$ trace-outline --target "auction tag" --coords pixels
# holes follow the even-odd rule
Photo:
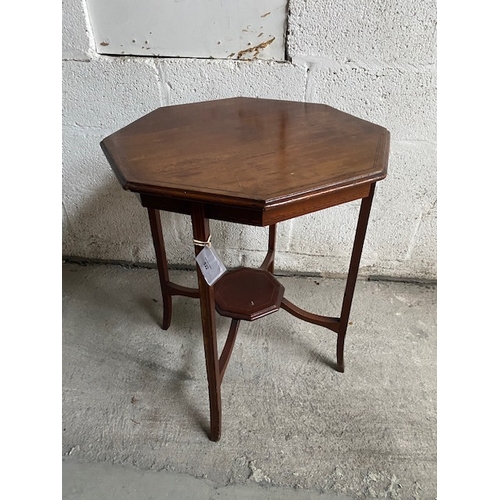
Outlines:
[[[226,268],[212,247],[205,246],[196,257],[196,260],[206,281],[210,286],[216,282],[226,271]]]

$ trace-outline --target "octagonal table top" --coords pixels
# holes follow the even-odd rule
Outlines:
[[[389,146],[389,133],[385,128],[322,104],[239,97],[205,102],[161,107],[117,131],[103,140],[100,145],[123,188],[135,192],[185,200],[218,203],[263,209],[311,196],[334,192],[346,187],[373,183],[386,177]]]

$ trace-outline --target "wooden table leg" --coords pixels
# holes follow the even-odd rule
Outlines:
[[[219,365],[215,316],[214,288],[209,286],[200,270],[199,266],[197,266],[198,281],[199,286],[202,324],[207,376],[209,393],[210,415],[210,429],[209,438],[213,441],[218,441],[221,436],[221,420],[222,414],[221,391],[221,376]],[[193,235],[194,239],[204,242],[208,240],[210,233],[209,226],[209,222],[204,213],[204,208],[202,204],[193,204],[192,219]],[[201,251],[203,247],[195,245],[195,253],[196,255]]]
[[[151,229],[153,242],[155,250],[158,271],[162,295],[163,307],[163,315],[162,328],[166,331],[169,327],[171,322],[172,312],[172,297],[169,292],[168,285],[169,281],[168,264],[166,256],[161,223],[160,211],[152,208],[147,208]]]
[[[342,305],[338,335],[337,346],[337,370],[343,373],[345,368],[344,361],[344,342],[350,314],[353,296],[357,278],[361,256],[372,204],[375,187],[375,182],[371,187],[369,195],[362,199],[358,220],[347,280]]]
[[[268,246],[268,250],[265,258],[259,269],[267,271],[274,275],[275,243],[276,245],[276,224],[274,224],[269,226]]]

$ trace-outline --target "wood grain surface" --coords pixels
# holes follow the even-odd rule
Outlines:
[[[104,139],[100,145],[124,189],[136,192],[181,200],[206,202],[265,210],[312,196],[320,196],[350,187],[370,184],[386,177],[390,133],[384,128],[322,104],[318,104],[250,98],[227,99],[159,108]]]

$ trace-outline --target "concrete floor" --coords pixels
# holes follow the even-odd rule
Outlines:
[[[63,499],[256,499],[356,499],[369,498],[436,499],[436,286],[380,281],[358,281],[346,343],[346,373],[340,374],[330,368],[335,358],[335,335],[324,329],[302,322],[281,310],[254,323],[242,323],[223,384],[223,431],[220,443],[207,440],[208,401],[198,301],[176,296],[172,326],[166,333],[159,326],[162,308],[156,270],[115,266],[63,264]],[[287,297],[308,311],[338,315],[344,284],[343,279],[280,277]],[[174,271],[171,279],[181,284],[194,285],[195,272]],[[222,344],[230,320],[218,317]]]

